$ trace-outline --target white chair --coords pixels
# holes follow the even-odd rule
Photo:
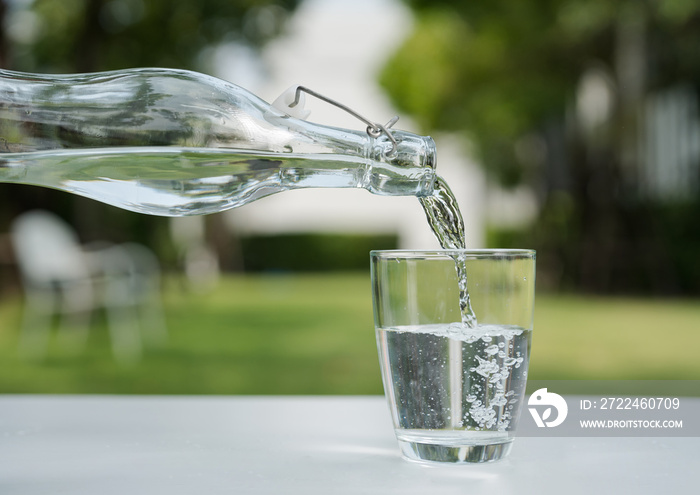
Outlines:
[[[63,346],[74,352],[83,348],[86,341],[93,310],[103,307],[106,311],[113,351],[116,359],[123,363],[133,363],[141,357],[143,343],[162,343],[167,334],[160,306],[159,287],[160,272],[157,259],[146,247],[131,243],[119,245],[99,244],[84,250],[73,230],[57,216],[47,211],[36,210],[22,214],[13,222],[12,240],[25,291],[25,311],[19,342],[19,350],[25,357],[42,358],[47,353],[52,319],[57,314],[61,316],[61,326],[57,337]]]

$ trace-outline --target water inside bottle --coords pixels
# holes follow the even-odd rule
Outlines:
[[[328,187],[356,187],[365,170],[356,166],[352,158],[339,155],[328,155],[317,157],[287,153],[256,152],[241,150],[174,147],[113,147],[51,150],[22,153],[0,153],[0,182],[15,182],[59,189],[93,199],[134,212],[163,216],[178,216],[211,214],[240,206],[271,194],[295,188]]]

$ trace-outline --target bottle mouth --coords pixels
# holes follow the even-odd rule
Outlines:
[[[435,170],[437,165],[437,151],[435,142],[432,137],[426,136],[424,139],[426,144],[426,148],[425,161],[424,166]]]
[[[429,136],[421,136],[405,131],[395,130],[393,134],[397,142],[397,146],[390,155],[387,149],[389,145],[387,138],[374,142],[380,145],[375,147],[375,152],[381,160],[403,168],[407,168],[428,169],[435,170],[437,162],[435,141]]]

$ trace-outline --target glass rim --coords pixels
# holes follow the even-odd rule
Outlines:
[[[533,249],[503,248],[480,248],[478,249],[402,249],[380,250],[370,250],[370,257],[382,259],[411,259],[440,258],[460,256],[465,256],[469,258],[493,258],[497,257],[518,258],[530,258],[534,259],[537,252]]]

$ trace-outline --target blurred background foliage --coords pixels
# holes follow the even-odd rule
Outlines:
[[[296,7],[298,0],[69,0],[59,2],[48,0],[3,0],[3,67],[17,70],[39,72],[85,72],[149,66],[192,68],[199,65],[198,60],[205,48],[228,41],[240,41],[258,47],[280,32],[289,12]]]
[[[416,15],[411,34],[383,68],[380,81],[400,111],[411,116],[425,134],[446,132],[462,136],[490,179],[508,188],[528,187],[537,197],[538,213],[533,223],[518,227],[489,226],[487,242],[490,247],[525,247],[538,249],[538,296],[531,379],[698,379],[700,366],[692,353],[698,342],[700,278],[700,122],[697,114],[700,85],[700,5],[694,0],[520,0],[405,0]],[[142,360],[128,368],[112,359],[106,319],[99,314],[85,354],[69,355],[52,340],[47,359],[39,363],[23,361],[15,353],[22,306],[7,240],[0,237],[1,290],[7,289],[0,305],[0,392],[236,393],[381,393],[381,385],[373,338],[367,259],[368,249],[395,247],[392,236],[304,235],[241,239],[224,238],[221,215],[206,217],[207,241],[218,246],[221,268],[276,274],[224,276],[214,292],[189,291],[180,277],[165,278],[164,302],[170,335],[166,347],[147,350]],[[211,72],[211,48],[233,41],[256,51],[281,32],[299,0],[0,0],[0,67],[33,72],[85,72],[143,66],[162,66]],[[69,194],[36,187],[0,184],[0,232],[8,232],[11,221],[23,211],[42,207],[64,217],[79,232],[81,240],[137,241],[154,249],[167,270],[178,262],[167,219],[130,213]],[[360,273],[288,275],[314,269],[364,270]],[[604,299],[590,293],[644,296]],[[660,295],[683,295],[680,300],[649,298]],[[233,259],[237,250],[245,251],[242,264]]]
[[[597,293],[700,294],[700,264],[695,261],[700,245],[700,140],[697,95],[700,84],[700,6],[692,0],[546,0],[494,0],[489,2],[405,0],[417,16],[410,36],[385,65],[380,80],[397,107],[414,118],[425,134],[446,131],[463,136],[490,179],[510,188],[525,186],[537,197],[538,213],[534,223],[516,227],[488,226],[487,245],[504,247],[527,246],[538,250],[540,287]],[[4,0],[0,5],[3,29],[0,39],[0,66],[11,69],[38,72],[84,72],[142,66],[162,66],[211,71],[210,49],[230,41],[256,50],[280,33],[299,0],[65,0]],[[0,184],[0,231],[4,231],[19,212],[34,208],[47,208],[70,220],[84,240],[139,241],[153,248],[168,267],[177,261],[166,219],[130,214],[86,199],[34,187]],[[208,242],[214,245],[224,269],[241,269],[240,241],[222,239],[222,216],[207,217]],[[260,267],[264,260],[254,258],[248,265]],[[256,248],[246,254],[255,258]]]
[[[450,131],[466,136],[487,174],[508,188],[525,184],[538,195],[539,214],[535,224],[519,229],[490,229],[489,245],[528,246],[538,249],[538,270],[544,287],[601,293],[700,294],[700,229],[696,228],[700,212],[700,137],[697,96],[700,85],[700,4],[691,0],[538,0],[473,2],[466,0],[407,0],[418,15],[413,33],[388,63],[380,79],[398,107],[414,116],[425,132]]]

